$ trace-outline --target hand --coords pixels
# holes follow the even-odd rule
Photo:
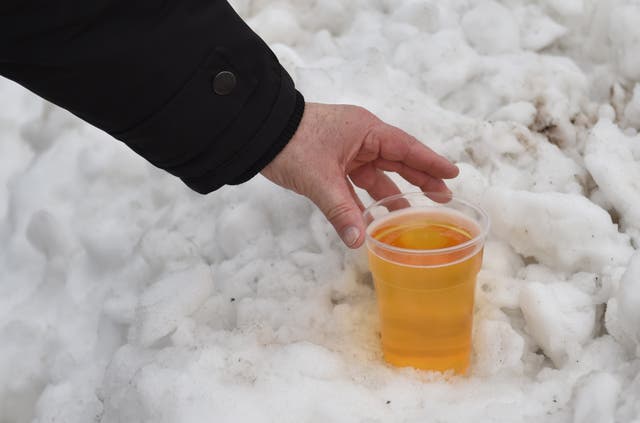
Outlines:
[[[357,248],[364,242],[365,224],[362,214],[364,208],[351,183],[365,190],[376,200],[399,193],[398,187],[383,171],[396,172],[423,191],[451,195],[442,178],[454,178],[459,172],[457,167],[400,129],[386,124],[365,109],[356,106],[307,103],[301,122],[294,136],[274,160],[260,172],[272,182],[308,197],[319,207],[348,247]]]

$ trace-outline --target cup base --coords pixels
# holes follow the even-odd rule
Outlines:
[[[451,371],[458,375],[466,375],[469,370],[469,353],[463,353],[455,355],[439,356],[435,356],[419,355],[421,356],[395,354],[391,352],[385,351],[384,356],[385,361],[390,364],[397,367],[411,367],[422,370],[434,371],[443,373]]]

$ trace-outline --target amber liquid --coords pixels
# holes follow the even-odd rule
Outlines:
[[[461,245],[477,236],[480,231],[478,225],[459,212],[443,210],[428,210],[422,211],[405,210],[391,213],[370,226],[369,233],[375,239],[389,246],[412,250],[411,252],[394,251],[369,241],[369,259],[377,293],[381,324],[382,346],[385,360],[394,365],[441,371],[451,370],[460,374],[466,373],[469,366],[475,282],[482,260],[482,242],[466,246]],[[425,254],[426,249],[433,254]],[[450,247],[454,249],[440,251]]]

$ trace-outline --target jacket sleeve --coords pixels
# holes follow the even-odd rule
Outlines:
[[[207,193],[225,184],[242,183],[255,175],[278,154],[295,132],[303,113],[304,101],[291,79],[266,44],[247,26],[225,0],[4,0],[0,6],[0,73],[122,141],[153,164],[179,177],[191,188],[201,193]]]

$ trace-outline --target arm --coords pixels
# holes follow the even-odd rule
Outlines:
[[[289,76],[266,45],[242,20],[225,0],[182,0],[176,1],[128,0],[9,0],[0,4],[0,73],[122,141],[153,164],[179,177],[195,191],[207,193],[227,183],[236,184],[250,179],[276,156],[295,132],[303,113],[304,102]]]
[[[295,89],[291,79],[265,44],[241,19],[225,0],[5,0],[0,6],[0,73],[112,135],[154,164],[181,178],[191,188],[201,193],[210,192],[225,184],[242,183],[261,171],[271,181],[308,197],[319,207],[348,246],[357,247],[363,243],[364,223],[361,213],[362,205],[353,188],[352,183],[366,190],[375,200],[399,191],[383,171],[394,171],[426,192],[449,193],[442,179],[457,176],[457,168],[408,134],[381,121],[364,109],[348,106],[310,104],[306,111],[303,98]]]

